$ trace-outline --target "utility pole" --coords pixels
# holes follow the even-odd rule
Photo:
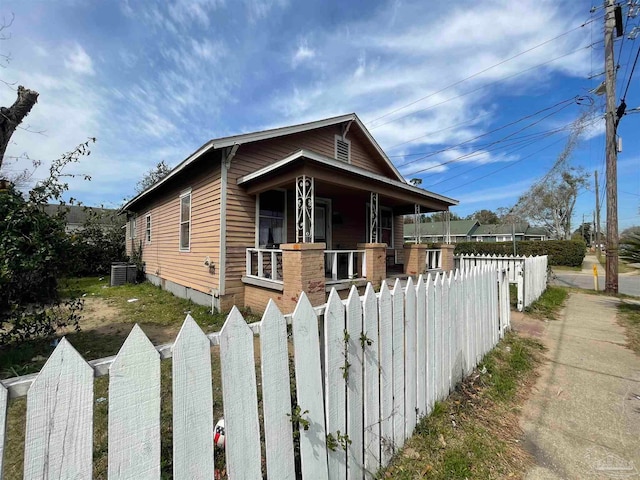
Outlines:
[[[616,71],[614,59],[614,29],[616,25],[614,0],[605,0],[605,27],[604,36],[605,54],[606,130],[606,160],[607,234],[605,285],[605,292],[611,294],[618,294],[618,225],[617,202],[617,152],[616,137],[617,115],[615,86],[616,82]]]
[[[595,194],[596,206],[595,215],[596,213],[595,227],[596,251],[599,259],[601,254],[601,250],[600,217],[600,204],[599,191],[598,176],[598,172],[596,169],[595,174]]]

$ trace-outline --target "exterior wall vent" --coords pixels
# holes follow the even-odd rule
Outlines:
[[[348,163],[350,163],[350,141],[342,138],[341,136],[336,135],[335,140],[335,159]]]

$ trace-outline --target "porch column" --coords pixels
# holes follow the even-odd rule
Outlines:
[[[381,283],[386,277],[386,255],[387,243],[364,243],[362,244],[357,244],[358,250],[365,250],[365,260],[364,260],[366,272],[365,278],[369,282],[376,288],[380,287]]]
[[[441,249],[441,267],[443,271],[449,271],[454,270],[455,266],[454,260],[454,256],[455,244],[448,243],[446,244],[440,244],[435,247]]]
[[[416,204],[414,206],[414,229],[415,243],[418,244],[420,243],[420,222],[419,224],[420,216],[420,205]]]
[[[427,268],[426,259],[428,244],[405,244],[404,249],[404,274],[416,277],[425,272]]]
[[[304,175],[296,178],[296,243],[314,243],[314,207],[315,203],[314,184],[314,178]]]
[[[369,244],[378,244],[379,218],[379,201],[377,192],[370,192],[370,217]]]
[[[294,309],[301,292],[305,292],[313,306],[321,305],[326,302],[324,265],[324,251],[326,247],[326,243],[297,243],[293,244],[283,244],[279,247],[283,250],[283,282],[282,305],[283,313],[291,313]]]

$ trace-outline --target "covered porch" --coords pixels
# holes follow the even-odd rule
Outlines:
[[[246,248],[246,268],[243,281],[248,288],[256,288],[280,292],[286,298],[287,285],[291,283],[299,290],[316,292],[316,302],[324,303],[326,293],[333,287],[343,289],[372,282],[376,287],[392,272],[410,274],[405,267],[413,261],[405,257],[403,234],[403,216],[446,210],[456,201],[354,166],[348,163],[307,151],[301,150],[278,162],[238,179],[238,184],[256,200],[255,242]],[[440,250],[426,255],[434,266],[441,267]]]

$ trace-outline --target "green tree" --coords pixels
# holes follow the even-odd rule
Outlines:
[[[162,161],[158,162],[155,167],[146,172],[136,186],[136,191],[138,194],[144,191],[167,176],[170,173],[171,169],[163,159]]]
[[[53,216],[44,213],[44,207],[51,199],[63,204],[63,195],[68,189],[67,179],[71,175],[63,173],[65,166],[78,161],[81,156],[89,154],[89,143],[96,139],[90,139],[51,164],[48,177],[39,183],[25,196],[12,185],[0,190],[0,218],[4,219],[0,227],[0,334],[0,343],[54,334],[57,329],[69,325],[77,326],[79,318],[77,314],[82,305],[81,301],[73,300],[61,303],[58,293],[58,279],[66,273],[69,262],[75,260],[70,253],[70,245],[65,231],[64,210]]]
[[[482,224],[499,224],[500,220],[499,216],[494,212],[490,210],[486,209],[481,209],[466,217],[466,219],[471,220],[475,220]]]
[[[621,238],[619,244],[619,258],[629,263],[640,263],[640,231],[633,231],[633,230]]]

